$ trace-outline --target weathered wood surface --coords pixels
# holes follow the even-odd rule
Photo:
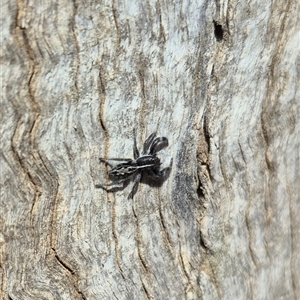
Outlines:
[[[296,0],[264,2],[260,1],[87,1],[4,1],[1,5],[1,102],[1,224],[1,299],[253,299],[300,299],[300,204],[299,151],[300,147],[299,36],[299,4]],[[173,158],[173,167],[170,176],[159,189],[142,183],[133,201],[126,200],[130,186],[115,194],[109,194],[93,186],[107,180],[105,167],[97,161],[102,156],[132,157],[132,130],[137,129],[139,146],[152,131],[168,138],[170,146],[161,153],[164,166]]]

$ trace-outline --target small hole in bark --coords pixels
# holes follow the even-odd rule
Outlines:
[[[197,194],[199,198],[204,198],[204,194],[202,188],[202,184],[199,177],[198,176],[199,184],[198,182]]]
[[[215,21],[213,21],[215,30],[214,31],[215,36],[217,41],[222,41],[223,39],[223,30],[222,25],[219,24]]]
[[[200,185],[199,185],[197,189],[197,194],[199,198],[204,198],[204,194],[202,189]]]

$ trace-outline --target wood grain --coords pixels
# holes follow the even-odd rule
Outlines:
[[[1,224],[1,299],[25,300],[34,299],[300,299],[300,170],[300,124],[299,5],[296,0],[276,0],[267,4],[260,1],[115,1],[38,1],[6,0],[1,3]],[[99,164],[99,157],[132,157],[133,127],[136,131],[140,148],[146,137],[154,131],[169,139],[169,146],[159,153],[164,167],[173,159],[172,173],[160,188],[142,182],[133,201],[126,200],[131,187],[110,195],[94,186],[108,181],[105,165]]]

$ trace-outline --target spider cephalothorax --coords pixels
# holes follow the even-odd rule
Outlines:
[[[144,174],[153,180],[160,180],[165,178],[169,173],[171,169],[172,159],[169,166],[161,170],[160,169],[161,164],[160,160],[156,155],[159,151],[168,146],[168,139],[165,137],[156,137],[156,133],[153,133],[145,140],[141,156],[136,145],[136,136],[134,130],[134,138],[133,153],[134,159],[124,158],[112,158],[106,159],[100,158],[100,161],[105,163],[109,165],[111,169],[108,173],[110,179],[114,181],[110,184],[104,185],[96,185],[97,188],[101,188],[109,192],[115,190],[113,189],[110,190],[105,187],[110,186],[116,186],[124,183],[129,180],[133,180],[134,184],[132,190],[127,198],[132,198],[136,192],[143,173]],[[108,162],[111,161],[120,161],[120,163],[114,166]]]

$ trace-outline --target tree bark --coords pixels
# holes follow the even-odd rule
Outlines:
[[[248,299],[300,299],[300,173],[299,169],[300,127],[299,3],[295,0],[275,0],[267,4],[261,1],[92,1],[8,1],[2,1],[1,103],[1,295],[2,299]],[[132,200],[127,199],[132,183],[117,193],[108,193],[94,186],[108,182],[106,167],[99,163],[99,157],[133,157],[132,148],[134,127],[136,131],[139,148],[151,132],[168,138],[169,146],[159,153],[163,168],[173,159],[172,172],[160,187],[142,182]]]

